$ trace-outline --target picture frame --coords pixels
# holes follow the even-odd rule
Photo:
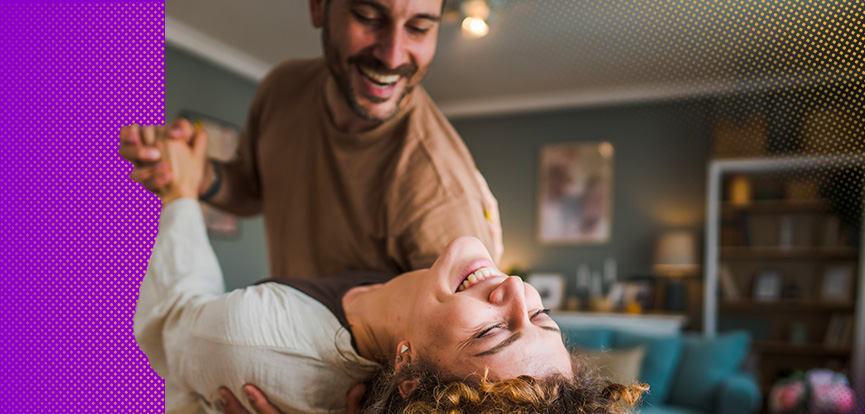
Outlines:
[[[564,275],[552,273],[535,273],[528,276],[526,281],[536,289],[539,293],[544,307],[554,310],[561,309],[565,294],[565,280]]]
[[[828,264],[823,270],[821,278],[820,299],[824,301],[835,302],[848,302],[852,301],[852,291],[855,269],[852,264],[836,263],[838,264]]]
[[[776,300],[780,299],[783,287],[784,277],[783,273],[777,269],[764,269],[756,272],[754,277],[752,293],[753,300]]]
[[[236,158],[241,134],[241,128],[229,122],[193,110],[185,109],[180,111],[179,117],[188,119],[191,123],[199,123],[208,136],[207,151],[207,157],[219,163],[226,163],[232,161]],[[205,224],[209,234],[223,238],[235,238],[239,236],[240,230],[239,220],[237,216],[221,210],[202,202],[201,206]]]
[[[541,244],[604,244],[611,240],[612,217],[613,163],[614,147],[608,142],[592,142],[590,143],[563,143],[542,146],[540,153],[538,197],[538,239]]]

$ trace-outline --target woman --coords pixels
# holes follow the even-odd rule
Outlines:
[[[458,380],[477,386],[528,375],[532,383],[550,378],[573,378],[574,369],[558,328],[542,306],[537,291],[517,278],[505,276],[497,270],[484,246],[474,238],[453,240],[431,268],[407,273],[384,283],[362,284],[377,281],[369,274],[358,278],[299,283],[295,287],[271,282],[224,294],[220,269],[210,246],[196,196],[205,155],[204,135],[200,133],[190,147],[180,141],[164,141],[173,169],[172,185],[163,195],[158,235],[140,293],[135,316],[135,337],[156,372],[166,379],[166,413],[221,412],[218,388],[223,385],[236,394],[246,382],[258,385],[275,406],[287,413],[317,413],[345,411],[345,394],[353,384],[376,380],[367,399],[367,409],[388,413],[444,384]]]

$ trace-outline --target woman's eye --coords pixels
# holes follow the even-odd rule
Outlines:
[[[534,319],[536,317],[543,315],[549,317],[550,309],[541,309],[533,314],[530,319]]]
[[[488,334],[491,331],[498,328],[503,328],[505,324],[499,323],[483,330],[475,337],[478,338],[482,338]]]

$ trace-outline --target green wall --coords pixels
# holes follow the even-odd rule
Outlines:
[[[217,118],[235,125],[244,125],[248,109],[253,99],[256,84],[178,49],[166,45],[165,65],[166,69],[165,91],[166,95],[166,120],[170,121],[176,118],[181,111],[190,110]],[[266,247],[262,220],[258,218],[240,220],[240,231],[238,235],[230,238],[215,236],[211,237],[212,244],[221,264],[228,289],[242,287],[266,277],[268,272]]]
[[[543,113],[454,120],[454,125],[463,137],[499,202],[503,221],[505,245],[504,268],[516,264],[528,270],[561,272],[573,279],[578,263],[600,266],[606,256],[616,258],[621,276],[643,274],[649,270],[654,240],[661,231],[672,228],[690,228],[701,232],[704,213],[705,173],[710,147],[710,123],[713,107],[709,101],[695,101],[587,108]],[[536,237],[537,197],[537,168],[540,147],[545,143],[609,141],[615,148],[612,240],[607,244],[599,246],[539,246]],[[254,92],[255,84],[174,48],[166,47],[166,119],[173,119],[180,110],[189,109],[242,125]],[[267,272],[263,225],[260,219],[243,220],[240,235],[236,239],[213,238],[213,244],[222,265],[229,288],[242,286],[263,278]]]
[[[568,276],[572,285],[578,264],[587,264],[600,271],[605,257],[616,259],[620,277],[645,274],[650,270],[655,239],[662,231],[672,229],[691,229],[701,236],[704,216],[705,174],[710,151],[710,129],[713,107],[710,101],[693,101],[577,109],[544,113],[457,120],[453,122],[469,148],[499,202],[503,225],[505,247],[503,269],[516,265],[530,272],[557,272]],[[540,149],[544,144],[564,142],[596,142],[608,141],[614,146],[613,211],[612,236],[609,243],[602,245],[543,246],[537,240],[538,188],[538,168]]]

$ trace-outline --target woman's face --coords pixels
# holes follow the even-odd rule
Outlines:
[[[473,374],[482,375],[488,367],[490,380],[513,378],[523,374],[541,377],[556,373],[571,375],[570,356],[563,343],[561,334],[556,324],[545,312],[538,291],[517,277],[503,275],[495,266],[483,244],[477,239],[465,237],[452,241],[430,269],[413,272],[400,277],[406,284],[402,291],[408,326],[404,339],[410,343],[413,358],[422,358],[428,360],[441,370],[463,378]]]

